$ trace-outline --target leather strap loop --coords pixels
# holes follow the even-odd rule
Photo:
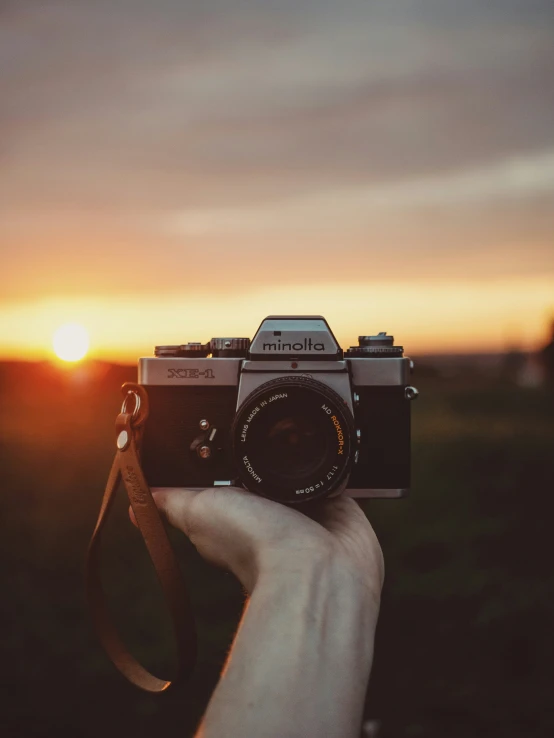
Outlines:
[[[194,667],[196,658],[196,631],[191,607],[179,566],[167,535],[164,524],[157,509],[141,468],[138,447],[142,434],[142,426],[148,414],[148,400],[146,392],[140,385],[126,383],[122,388],[125,394],[134,393],[139,398],[132,413],[127,411],[127,400],[116,422],[116,428],[118,449],[108,479],[97,522],[89,546],[85,570],[87,599],[94,627],[101,644],[116,667],[128,680],[138,687],[149,692],[158,693],[167,690],[174,682],[182,680],[189,676]],[[173,681],[163,680],[151,674],[133,657],[122,642],[110,616],[100,576],[100,551],[101,533],[107,519],[121,479],[123,480],[136,521],[157,574],[171,617],[178,653],[178,673]]]

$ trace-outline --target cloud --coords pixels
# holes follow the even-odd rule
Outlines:
[[[20,294],[107,293],[117,291],[122,272],[138,290],[177,290],[184,282],[201,285],[208,261],[213,288],[228,290],[246,262],[259,285],[282,280],[359,280],[362,273],[387,271],[404,280],[420,274],[445,275],[552,272],[552,162],[554,147],[554,60],[552,4],[546,0],[517,1],[395,0],[380,5],[360,0],[281,0],[272,4],[238,0],[160,0],[32,1],[9,4],[0,19],[0,204],[3,262],[2,299],[9,300]],[[264,253],[281,254],[271,270],[264,267]]]
[[[331,182],[404,176],[549,146],[554,128],[554,101],[550,92],[554,71],[553,22],[545,22],[546,2],[532,2],[527,13],[521,3],[491,3],[485,9],[466,3],[398,0],[378,9],[361,2],[328,3],[302,2],[257,3],[236,1],[180,4],[163,0],[156,4],[132,1],[25,4],[0,33],[0,69],[9,70],[0,86],[5,132],[11,147],[5,146],[16,182],[33,168],[34,176],[59,179],[61,196],[91,207],[103,200],[95,182],[103,176],[107,201],[120,208],[127,205],[116,191],[120,180],[128,180],[125,189],[143,207],[145,198],[164,201],[178,186],[188,190],[192,179],[209,180],[205,197],[224,187],[228,198],[240,191],[282,191],[294,186],[307,190],[323,178]],[[139,182],[148,177],[157,184],[145,193]]]
[[[486,207],[492,202],[517,200],[546,195],[554,197],[554,148],[534,154],[507,159],[473,168],[387,183],[383,186],[347,188],[279,201],[255,208],[232,208],[197,209],[169,215],[162,223],[162,229],[191,236],[263,234],[269,227],[274,232],[326,230],[334,225],[339,231],[354,220],[362,223],[382,212],[395,213],[409,209],[415,210],[426,208],[433,210],[455,206],[462,207],[478,204]]]

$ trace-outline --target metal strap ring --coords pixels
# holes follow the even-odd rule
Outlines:
[[[121,413],[125,414],[129,412],[127,407],[130,396],[134,396],[134,405],[133,410],[131,416],[134,420],[138,416],[140,409],[141,402],[139,393],[133,391],[129,391],[125,397],[121,409]]]

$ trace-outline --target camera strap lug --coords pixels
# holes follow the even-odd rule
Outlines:
[[[197,648],[194,618],[182,575],[163,522],[153,499],[141,467],[139,452],[143,426],[148,414],[148,398],[143,386],[127,382],[122,389],[125,397],[121,412],[116,419],[116,454],[108,479],[98,518],[89,546],[85,569],[86,591],[88,605],[95,631],[105,651],[118,670],[134,685],[148,692],[155,693],[166,691],[171,685],[188,677],[194,668]],[[178,666],[176,678],[171,681],[160,679],[149,672],[130,653],[122,641],[109,613],[100,576],[100,550],[101,534],[121,480],[124,484],[137,524],[153,564],[169,609],[178,652]]]

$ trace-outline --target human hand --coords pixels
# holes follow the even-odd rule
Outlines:
[[[235,574],[248,592],[252,592],[259,578],[278,572],[293,574],[305,566],[307,561],[333,567],[341,576],[352,577],[378,601],[384,577],[384,566],[382,552],[372,527],[357,503],[349,497],[341,496],[316,503],[303,509],[308,514],[253,494],[242,488],[226,487],[195,491],[178,488],[152,489],[153,497],[158,508],[172,526],[183,531],[206,560]]]

